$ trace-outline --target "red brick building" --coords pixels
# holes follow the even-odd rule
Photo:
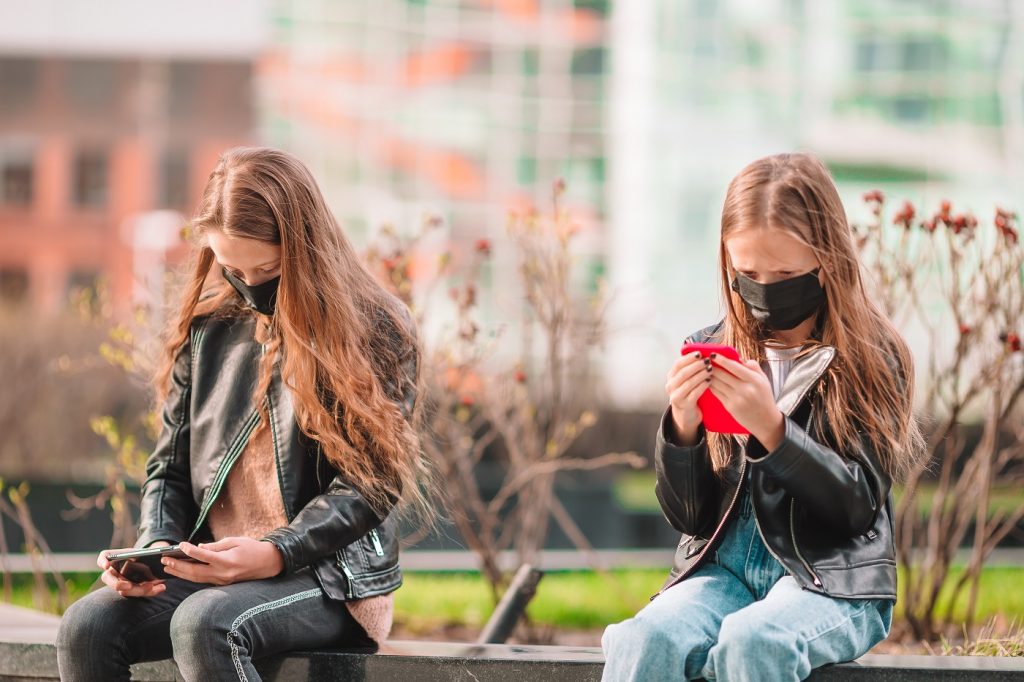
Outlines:
[[[189,216],[221,149],[254,141],[251,61],[244,59],[189,59],[59,54],[0,54],[0,298],[30,304],[45,312],[60,310],[72,288],[106,277],[115,304],[123,310],[133,298],[135,219],[154,210],[172,209]],[[181,258],[181,247],[170,258]]]

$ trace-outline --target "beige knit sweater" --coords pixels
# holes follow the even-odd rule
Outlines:
[[[209,514],[208,521],[214,540],[230,537],[242,537],[260,538],[273,529],[287,525],[287,520],[279,487],[271,432],[269,428],[260,428],[251,437],[245,449],[230,471],[224,486]],[[382,644],[390,632],[393,620],[393,596],[389,594],[344,602],[354,618],[362,626],[370,638]]]

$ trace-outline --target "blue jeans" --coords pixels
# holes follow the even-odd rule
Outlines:
[[[803,680],[818,666],[858,658],[887,636],[891,623],[894,600],[882,599],[845,600],[803,590],[765,546],[756,527],[747,484],[743,485],[737,505],[739,509],[714,556],[691,576],[662,593],[634,617],[607,627],[601,640],[606,659],[603,681],[704,679],[726,682],[750,681]]]
[[[217,587],[171,578],[164,592],[152,598],[125,598],[105,586],[76,601],[63,616],[57,639],[58,664],[61,680],[128,680],[130,663],[174,658],[183,680],[260,680],[252,659],[290,650],[345,646],[375,646],[344,604],[326,598],[312,571],[306,569],[284,576]]]

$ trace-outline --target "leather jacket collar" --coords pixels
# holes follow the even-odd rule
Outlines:
[[[791,368],[776,403],[782,413],[789,417],[807,394],[817,383],[834,359],[836,354],[835,348],[827,345],[819,345],[795,357]]]

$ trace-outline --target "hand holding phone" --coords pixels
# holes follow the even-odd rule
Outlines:
[[[97,564],[102,571],[100,578],[103,583],[123,597],[153,597],[163,592],[166,588],[165,580],[155,580],[139,583],[131,582],[120,573],[113,562],[108,560],[108,555],[124,552],[133,551],[132,547],[121,549],[107,549],[100,552],[97,557]],[[159,545],[167,546],[170,544],[159,540]]]
[[[699,351],[684,355],[675,361],[667,374],[665,388],[670,407],[670,418],[665,426],[665,438],[674,444],[687,446],[696,444],[702,419],[701,411],[697,405],[697,399],[710,386],[711,374],[710,361],[701,357]]]
[[[172,545],[109,553],[105,556],[115,570],[130,581],[136,583],[141,583],[156,580],[164,580],[171,577],[165,570],[161,558],[168,557],[195,563],[203,563],[185,554],[178,545]]]
[[[707,431],[732,434],[749,434],[748,430],[738,422],[734,418],[711,391],[704,388],[696,400],[696,404],[701,414],[702,421]],[[698,352],[705,365],[715,363],[712,354],[740,362],[740,357],[735,348],[726,345],[709,343],[688,343],[683,345],[680,353],[684,356],[695,356]]]

